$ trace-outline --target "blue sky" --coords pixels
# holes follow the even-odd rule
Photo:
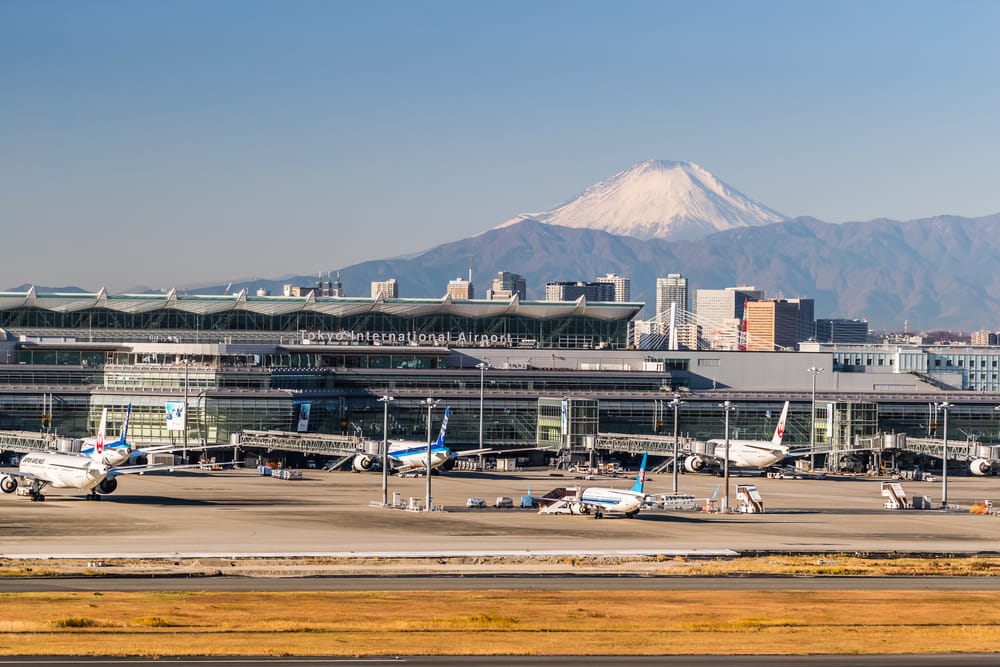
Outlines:
[[[732,186],[788,215],[812,215],[831,222],[885,217],[906,219],[946,213],[973,216],[1000,212],[1000,76],[1000,2],[653,2],[241,1],[183,2],[5,0],[0,5],[0,220],[0,289],[26,283],[124,290],[135,286],[168,287],[235,278],[316,272],[410,252],[476,234],[523,212],[549,209],[592,184],[644,159],[692,160]]]

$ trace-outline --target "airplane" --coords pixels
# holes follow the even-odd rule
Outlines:
[[[105,441],[105,434],[107,419],[107,408],[103,409],[98,431],[96,437],[84,439],[80,452],[96,461],[111,466],[117,466],[129,460],[133,452],[133,448],[127,441],[127,432],[131,410],[131,403],[126,406],[126,413],[118,440],[109,443]]]
[[[790,455],[789,448],[782,444],[790,401],[785,401],[781,414],[776,425],[773,437],[769,440],[729,440],[728,462],[730,467],[745,468],[765,468],[778,463]],[[686,457],[683,463],[684,469],[689,472],[699,472],[710,466],[719,466],[726,460],[725,439],[709,439],[706,444],[706,453],[693,453]]]
[[[171,471],[182,468],[200,467],[204,464],[112,466],[85,454],[46,450],[32,452],[21,457],[17,471],[0,471],[0,491],[7,494],[14,493],[22,484],[33,501],[42,501],[46,498],[42,493],[45,487],[76,489],[88,492],[86,498],[90,500],[100,500],[100,494],[112,494],[118,487],[117,477],[130,474],[141,474],[158,471]]]
[[[126,407],[126,412],[119,437],[116,441],[107,442],[105,433],[107,418],[107,407],[103,410],[97,436],[85,438],[79,452],[110,466],[135,465],[141,466],[148,464],[149,455],[163,453],[173,453],[183,448],[175,444],[169,444],[153,446],[137,447],[127,441],[127,434],[132,406],[130,402]],[[185,447],[186,451],[204,451],[209,449],[228,448],[228,444],[211,445],[207,444],[201,444]]]
[[[137,450],[127,442],[127,432],[131,409],[131,403],[127,407],[119,439],[110,443],[104,443],[108,409],[104,409],[97,435],[92,439],[85,439],[85,444],[79,452],[62,452],[53,450],[33,451],[21,457],[18,470],[7,472],[0,471],[0,491],[7,494],[14,493],[22,484],[28,489],[27,493],[33,501],[43,501],[45,497],[42,492],[45,487],[77,489],[88,492],[87,500],[100,500],[100,494],[109,494],[117,490],[117,476],[200,466],[193,464],[150,466],[145,463],[146,454],[164,451],[175,451],[176,447],[160,447],[144,450]],[[122,466],[121,464],[138,460],[142,461],[135,465]]]
[[[420,470],[426,471],[427,465],[427,454],[428,444],[424,441],[402,441],[389,442],[388,449],[388,457],[390,469],[401,475]],[[450,414],[450,405],[446,410],[437,440],[431,446],[431,470],[442,468],[447,470],[453,467],[457,455],[445,446],[445,440],[447,425]],[[363,472],[372,470],[377,468],[379,464],[379,457],[368,453],[360,453],[355,456],[351,468],[356,472]],[[461,454],[467,455],[468,451]]]
[[[389,449],[388,454],[390,470],[398,475],[403,476],[413,473],[426,472],[427,466],[427,443],[420,441],[401,441],[388,442]],[[450,412],[450,405],[446,410],[438,437],[431,447],[431,470],[452,470],[459,458],[499,452],[500,450],[490,448],[456,451],[452,450],[445,445],[446,430]],[[380,456],[369,452],[356,453],[351,464],[353,472],[366,472],[380,469]],[[518,449],[504,449],[504,453],[523,451]],[[381,449],[381,442],[373,443],[377,449]]]
[[[639,471],[634,485],[628,490],[618,490],[608,487],[592,487],[571,489],[563,488],[555,489],[537,500],[539,507],[539,513],[554,514],[592,514],[595,519],[601,519],[606,512],[620,514],[627,518],[634,518],[642,508],[646,499],[644,488],[646,475],[647,453],[644,452]]]

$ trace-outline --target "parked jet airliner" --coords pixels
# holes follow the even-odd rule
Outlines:
[[[539,505],[539,513],[556,514],[593,514],[594,518],[600,519],[606,513],[620,514],[627,518],[634,518],[641,509],[646,499],[644,490],[647,456],[644,452],[639,471],[634,485],[628,490],[618,490],[608,487],[592,487],[572,489],[561,488],[553,490],[544,496],[536,499]]]
[[[131,409],[130,404],[126,410],[126,414],[119,439],[111,443],[104,443],[108,410],[104,409],[96,438],[82,448],[80,452],[62,452],[53,450],[33,451],[21,457],[18,470],[0,473],[0,491],[8,494],[13,493],[21,486],[25,486],[33,501],[42,501],[45,497],[42,493],[45,487],[77,489],[88,492],[87,500],[100,500],[100,494],[108,494],[117,490],[117,476],[198,466],[200,464],[151,466],[145,464],[124,466],[119,465],[130,461],[137,451],[127,441],[127,432]],[[142,453],[177,450],[176,447],[159,447]]]
[[[729,440],[728,462],[730,467],[745,468],[765,468],[780,462],[789,455],[789,448],[782,443],[790,403],[786,400],[776,426],[773,437],[769,440]],[[702,453],[693,453],[684,460],[684,469],[690,472],[698,472],[710,465],[721,465],[726,459],[726,447],[724,439],[712,439],[707,441],[706,451]]]
[[[401,475],[416,471],[426,471],[428,445],[425,441],[389,441],[388,456],[390,469]],[[446,408],[440,431],[436,441],[431,446],[431,470],[439,469],[450,470],[459,456],[476,455],[493,451],[488,449],[454,452],[445,445],[447,425],[450,414],[450,406]],[[379,462],[378,456],[368,453],[358,453],[351,464],[354,471],[363,472],[375,469]]]
[[[96,461],[112,466],[120,465],[128,460],[133,450],[132,446],[127,442],[127,433],[131,411],[131,404],[128,404],[119,439],[109,443],[105,442],[105,434],[107,419],[107,408],[103,409],[100,424],[96,437],[84,439],[84,445],[79,452],[90,457]]]

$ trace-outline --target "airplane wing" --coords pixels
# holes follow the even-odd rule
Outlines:
[[[46,482],[49,480],[45,480],[38,476],[31,473],[25,472],[18,470],[0,470],[0,476],[9,476],[24,480],[41,481]]]
[[[525,448],[507,449],[485,448],[481,449],[456,451],[452,450],[452,454],[455,458],[488,454],[501,454],[525,451],[532,451],[537,449],[537,447],[523,447]]]
[[[804,458],[810,456],[813,452],[807,449],[804,450],[800,449],[798,450],[790,450],[785,454],[785,458]]]
[[[172,471],[180,469],[195,468],[204,468],[208,466],[226,466],[235,467],[239,462],[218,462],[214,463],[201,463],[170,465],[140,465],[116,467],[109,472],[107,478],[113,478],[121,475],[134,474],[143,474],[149,472]]]
[[[168,445],[158,445],[150,447],[136,446],[135,450],[140,451],[146,454],[152,454],[176,452],[181,451],[201,451],[210,449],[225,448],[230,448],[234,445],[228,444],[206,444],[190,445],[186,447],[179,445],[172,444]]]
[[[424,471],[426,470],[426,466],[422,465],[403,465],[405,466],[393,467],[392,472],[398,476],[401,476],[417,470]]]

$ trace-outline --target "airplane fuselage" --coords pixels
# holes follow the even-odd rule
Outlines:
[[[38,452],[23,456],[18,467],[21,473],[37,478],[54,487],[87,490],[92,489],[107,477],[108,467],[85,455],[56,452]]]
[[[589,507],[600,508],[606,513],[634,514],[640,510],[645,500],[645,494],[639,494],[632,492],[615,490],[602,487],[585,488],[580,495],[580,502]]]
[[[389,444],[389,456],[395,469],[426,469],[428,457],[426,443],[412,442],[398,442]],[[452,457],[449,448],[436,444],[431,447],[431,468],[435,469],[446,463]]]
[[[769,441],[753,441],[729,440],[728,458],[730,465],[741,467],[748,467],[761,468],[773,465],[784,459],[788,452],[787,448],[780,445],[776,446]],[[721,461],[726,458],[725,440],[710,440],[708,444],[713,444],[716,457]]]

